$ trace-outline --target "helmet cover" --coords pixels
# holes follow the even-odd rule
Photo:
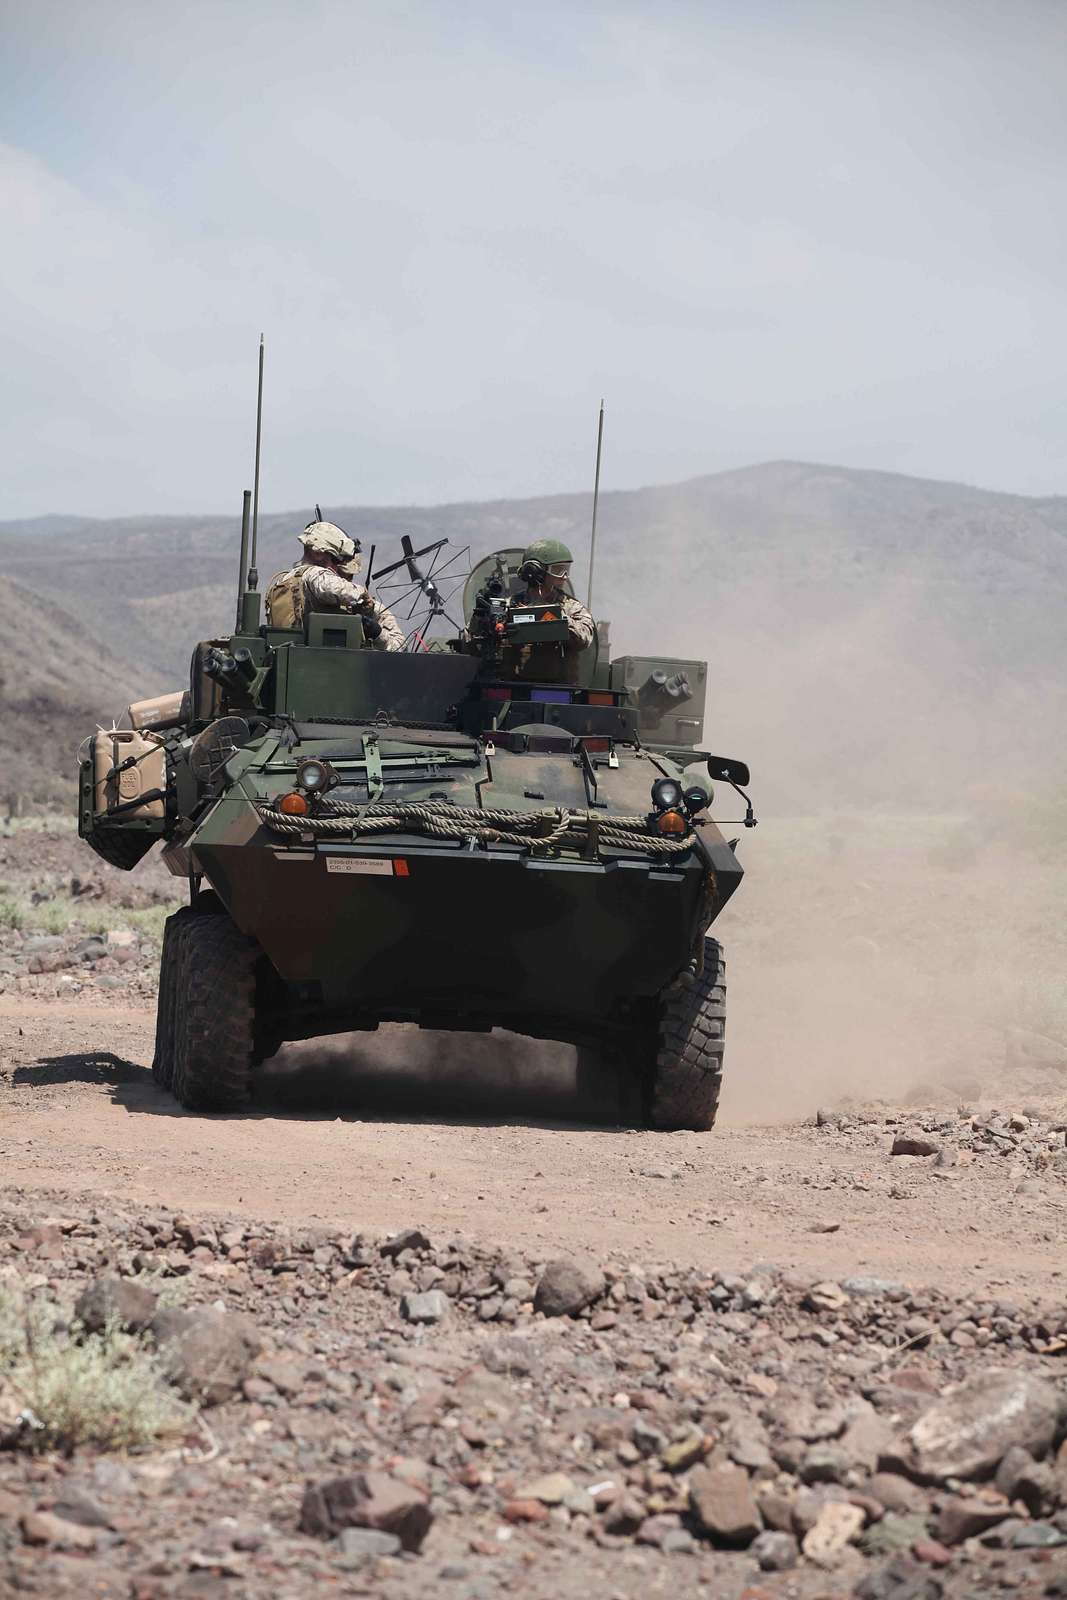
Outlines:
[[[333,523],[319,520],[307,524],[300,537],[305,550],[328,556],[340,565],[352,563],[360,548],[358,542],[349,537],[343,530]]]

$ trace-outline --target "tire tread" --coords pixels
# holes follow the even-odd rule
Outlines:
[[[186,1109],[219,1111],[240,1109],[248,1100],[255,1031],[255,975],[260,952],[257,943],[240,932],[227,914],[193,913],[181,940],[180,963],[176,968],[178,1024],[176,1029],[178,1048],[173,1083],[174,1094]]]
[[[660,1015],[656,1054],[649,1087],[648,1125],[661,1130],[710,1131],[715,1123],[722,1084],[725,1041],[725,959],[719,942],[706,938],[703,972],[665,998]]]

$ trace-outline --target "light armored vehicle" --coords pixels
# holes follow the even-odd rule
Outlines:
[[[210,1111],[241,1106],[259,1065],[287,1041],[401,1021],[432,1029],[509,1031],[578,1045],[579,1059],[608,1058],[639,1087],[649,1126],[707,1130],[715,1120],[723,1066],[726,977],[722,949],[708,931],[742,878],[735,851],[709,814],[715,784],[742,794],[748,824],[747,767],[701,748],[707,668],[699,661],[628,655],[611,661],[604,636],[581,656],[576,684],[525,682],[501,667],[507,646],[562,638],[559,607],[519,604],[521,551],[507,548],[484,558],[469,575],[459,636],[390,654],[370,647],[359,614],[308,612],[298,630],[262,624],[259,592],[242,584],[233,635],[195,645],[188,689],[132,707],[121,725],[89,740],[81,767],[79,833],[106,862],[129,871],[158,840],[168,869],[189,884],[189,904],[167,919],[162,948],[153,1074],[185,1107]],[[426,584],[407,540],[404,560]]]

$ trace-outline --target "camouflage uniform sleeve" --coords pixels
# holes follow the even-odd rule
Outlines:
[[[382,630],[381,634],[374,644],[374,648],[394,652],[403,650],[405,646],[405,636],[402,629],[391,612],[364,587],[357,585],[353,585],[356,609],[364,612],[378,622]]]
[[[571,645],[580,649],[585,649],[592,643],[595,629],[592,615],[584,605],[572,596],[565,596],[563,600],[563,612],[569,628]]]
[[[352,610],[356,608],[360,591],[348,580],[326,568],[309,564],[302,569],[302,579],[306,595],[312,603],[313,608],[332,610]]]

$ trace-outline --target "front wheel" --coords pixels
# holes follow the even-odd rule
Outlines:
[[[715,1124],[723,1075],[726,988],[724,955],[718,941],[706,938],[702,971],[665,995],[661,1003],[655,1051],[646,1082],[646,1125],[665,1131],[710,1131]]]
[[[255,1015],[256,967],[261,955],[257,943],[240,932],[227,914],[193,913],[182,929],[179,968],[175,971],[177,1020],[172,1091],[181,1104],[191,1110],[225,1111],[241,1108],[247,1099],[256,1041]]]
[[[176,1055],[176,1036],[180,965],[184,932],[195,913],[187,907],[182,907],[165,920],[161,949],[154,1053],[151,1069],[154,1079],[162,1089],[170,1091],[173,1086]]]

